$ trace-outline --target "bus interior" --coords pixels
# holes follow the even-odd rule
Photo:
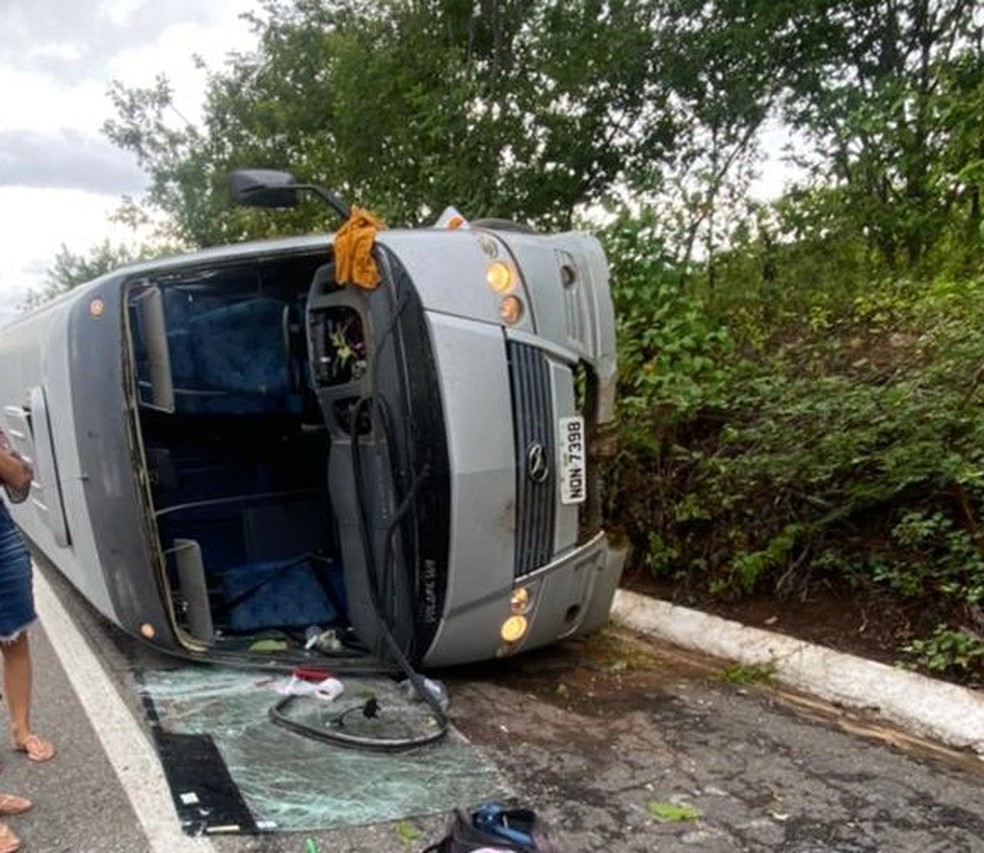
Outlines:
[[[316,635],[358,648],[347,619],[346,592],[327,476],[331,437],[314,384],[335,389],[332,398],[339,413],[359,399],[367,358],[367,342],[361,315],[333,281],[333,269],[323,250],[317,254],[261,259],[167,274],[129,284],[126,305],[135,442],[148,474],[147,499],[160,550],[158,556],[171,609],[184,642],[213,649],[246,650],[265,640],[301,649]],[[312,293],[325,303],[312,355],[307,324]]]

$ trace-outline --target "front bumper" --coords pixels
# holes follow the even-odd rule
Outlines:
[[[583,546],[574,549],[533,573],[517,581],[515,585],[527,587],[530,593],[530,606],[525,614],[529,624],[526,634],[518,642],[506,644],[500,638],[501,625],[511,616],[510,602],[513,586],[509,586],[469,605],[448,613],[434,642],[423,659],[424,666],[438,667],[512,655],[546,645],[569,636],[589,633],[602,627],[607,621],[624,562],[624,554],[611,548],[604,533],[600,533]]]

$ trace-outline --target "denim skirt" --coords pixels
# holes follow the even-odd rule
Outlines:
[[[30,557],[20,533],[14,524],[5,505],[0,500],[0,642],[9,642],[15,640],[36,618],[33,596],[32,571]]]

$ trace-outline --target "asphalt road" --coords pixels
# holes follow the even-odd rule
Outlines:
[[[496,764],[517,796],[545,817],[558,851],[794,851],[798,853],[884,851],[984,851],[984,767],[978,759],[956,755],[755,680],[753,671],[725,670],[723,664],[611,630],[586,641],[569,643],[512,662],[440,673],[451,693],[453,723]],[[133,677],[149,653],[102,622],[73,592],[53,578],[51,587],[77,633],[40,627],[34,631],[36,729],[56,742],[59,755],[49,764],[33,765],[20,755],[5,751],[0,788],[32,796],[35,810],[10,820],[30,853],[126,851],[317,851],[337,853],[419,851],[443,832],[444,816],[319,833],[187,838],[181,833],[152,752]],[[79,650],[91,651],[99,671],[81,675],[87,687],[106,679],[106,694],[82,705],[61,660],[77,671],[85,665]],[[51,642],[71,644],[57,652]]]

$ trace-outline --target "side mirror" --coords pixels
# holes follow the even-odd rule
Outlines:
[[[350,207],[334,193],[322,187],[309,184],[297,184],[292,174],[284,171],[261,169],[234,170],[231,177],[231,187],[234,200],[238,203],[250,206],[268,208],[278,208],[293,207],[297,205],[299,191],[312,192],[329,205],[344,220],[349,217]]]
[[[263,169],[234,170],[231,177],[231,186],[233,198],[237,203],[249,206],[267,208],[283,208],[296,206],[298,202],[298,187],[293,176],[288,172]]]

